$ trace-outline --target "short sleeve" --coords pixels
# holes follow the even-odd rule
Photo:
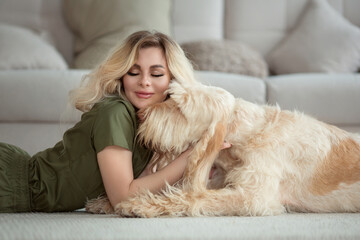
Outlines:
[[[123,103],[119,102],[115,102],[109,106],[102,108],[99,112],[94,124],[93,131],[93,142],[95,149],[96,153],[98,153],[108,146],[116,145],[127,149],[133,151],[134,147],[134,143],[136,127],[135,119],[133,117],[130,110]]]

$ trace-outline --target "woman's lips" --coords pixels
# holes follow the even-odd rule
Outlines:
[[[153,94],[154,93],[144,92],[135,92],[138,98],[146,99],[150,98]]]

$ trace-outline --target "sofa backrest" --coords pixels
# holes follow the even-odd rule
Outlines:
[[[172,0],[172,6],[171,12],[172,31],[173,37],[180,43],[209,39],[220,39],[239,40],[250,45],[265,55],[291,30],[303,10],[308,0]],[[69,64],[73,58],[73,37],[63,17],[62,0],[0,0],[0,20],[12,24],[16,24],[36,30],[44,30],[50,34],[57,48]],[[340,13],[344,15],[350,22],[360,27],[360,0],[328,0],[331,5]]]
[[[305,7],[308,0],[198,0],[194,1],[188,0],[173,0],[173,34],[176,40],[181,43],[199,40],[212,39],[221,39],[238,40],[248,44],[256,49],[265,55],[292,29]],[[328,0],[329,3],[340,13],[351,22],[360,27],[360,0]]]

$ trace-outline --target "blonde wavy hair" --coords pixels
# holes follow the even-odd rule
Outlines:
[[[166,58],[167,64],[173,81],[177,81],[180,83],[191,83],[195,80],[193,67],[191,63],[185,55],[181,47],[176,42],[166,35],[159,32],[141,31],[134,33],[127,37],[123,43],[113,49],[104,61],[82,79],[82,83],[80,87],[70,92],[70,102],[79,110],[85,112],[89,111],[93,105],[107,97],[114,96],[120,96],[126,99],[122,86],[122,78],[129,70],[133,66],[137,59],[139,50],[143,48],[152,47],[158,47],[162,49]]]

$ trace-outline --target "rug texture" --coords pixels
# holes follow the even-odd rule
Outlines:
[[[39,240],[60,239],[82,239],[86,240],[99,239],[137,239],[141,240],[154,239],[212,239],[216,240],[229,239],[360,239],[360,214],[287,214],[270,217],[208,217],[194,218],[190,217],[182,218],[155,218],[151,219],[131,218],[120,218],[114,215],[95,215],[84,212],[73,212],[69,213],[53,213],[49,214],[43,213],[0,214],[0,239],[4,240],[19,239]]]

